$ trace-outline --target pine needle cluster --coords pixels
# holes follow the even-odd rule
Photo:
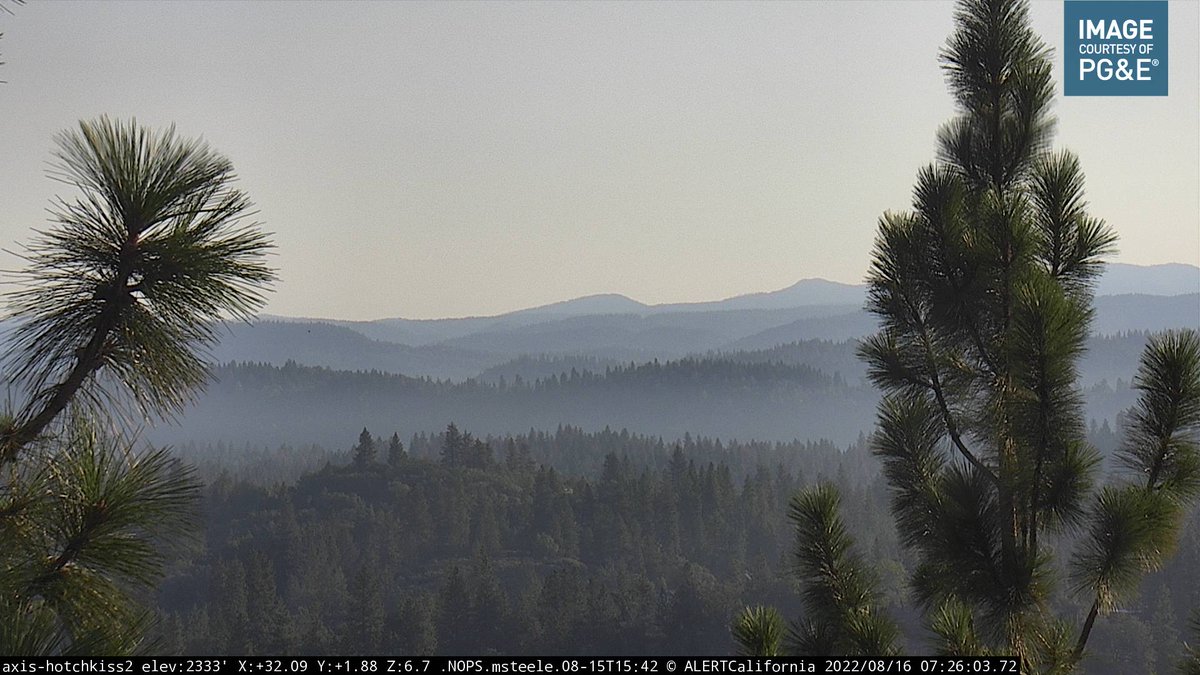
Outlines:
[[[157,133],[136,124],[101,118],[59,136],[51,176],[79,190],[75,197],[54,202],[51,227],[38,233],[21,255],[27,263],[9,297],[8,319],[15,326],[7,337],[3,374],[22,401],[0,426],[0,654],[129,654],[146,648],[145,633],[153,617],[138,601],[162,574],[165,545],[192,531],[199,483],[163,450],[139,451],[132,432],[141,422],[174,416],[207,381],[206,351],[223,320],[248,318],[262,305],[264,288],[275,276],[265,259],[271,243],[249,218],[251,203],[235,186],[231,162],[199,141],[182,139],[171,129]]]

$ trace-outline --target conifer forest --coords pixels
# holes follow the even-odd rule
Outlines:
[[[1063,96],[1063,56],[1042,17],[1061,10],[1020,0],[960,0],[943,3],[658,4],[351,3],[323,9],[330,36],[363,30],[350,54],[365,70],[344,75],[367,90],[356,109],[372,120],[377,73],[427,73],[403,105],[455,107],[464,84],[505,93],[515,106],[375,127],[371,141],[327,142],[298,130],[323,115],[327,77],[294,76],[285,56],[269,62],[270,87],[240,90],[247,110],[177,120],[120,106],[59,126],[42,155],[4,159],[48,176],[39,219],[6,228],[0,453],[0,655],[846,655],[1005,655],[1027,673],[1200,674],[1200,251],[1189,249],[1197,213],[1182,218],[1172,261],[1138,255],[1150,232],[1105,211],[1157,196],[1113,189],[1105,166],[1129,161],[1078,147],[1095,130],[1087,105],[1114,111],[1136,99]],[[863,236],[853,245],[814,221],[830,250],[791,250],[790,287],[708,300],[644,303],[618,293],[579,294],[571,279],[623,262],[598,223],[564,234],[548,223],[499,235],[459,223],[481,189],[495,198],[487,217],[576,195],[634,219],[620,237],[638,240],[636,208],[622,202],[645,174],[619,178],[560,159],[543,191],[520,193],[540,166],[492,156],[528,122],[553,138],[590,134],[587,122],[538,113],[542,87],[636,126],[634,101],[667,101],[650,77],[668,66],[702,93],[707,76],[690,74],[696,46],[786,54],[797,44],[752,45],[706,33],[678,53],[670,37],[653,56],[613,40],[602,48],[622,87],[595,91],[572,80],[600,47],[567,30],[555,40],[539,21],[635,35],[645,17],[798,15],[819,34],[852,8],[871,31],[896,12],[937,13],[943,41],[924,44],[927,59],[873,64],[927,79],[909,98],[863,96],[839,123],[863,142],[834,131],[793,162],[823,166],[822,153],[861,156],[861,173],[827,166]],[[431,282],[498,296],[523,273],[560,301],[452,318],[363,318],[355,303]],[[665,153],[680,174],[657,196],[723,195],[721,184],[688,184],[710,148],[749,153],[729,126],[702,125],[596,154]],[[671,277],[724,278],[699,250],[715,240],[730,255],[771,219],[749,211],[720,238],[701,229],[641,252],[662,262],[622,273],[632,284]],[[397,152],[394,176],[376,176],[377,224],[335,205],[362,200],[348,166],[394,140],[415,154],[421,132],[445,131],[447,165],[429,158],[414,178]],[[29,95],[25,29],[47,12],[97,11],[97,6],[0,2],[0,106]],[[321,215],[324,255],[360,258],[329,273],[297,251],[306,232],[281,213],[266,182],[319,173],[326,187],[305,210]],[[484,26],[474,14],[506,17],[528,46],[471,33],[481,52],[531,56],[545,83],[462,50],[442,63],[437,40],[468,40],[447,25]],[[298,126],[288,150],[238,142],[230,130],[291,87],[303,87],[312,103],[272,122]],[[1192,9],[1171,2],[1171,97],[1195,97]],[[203,69],[178,74],[163,62],[147,89],[173,93],[184,79],[201,107],[230,94]],[[846,253],[857,262],[853,282],[829,282],[807,268]],[[298,26],[312,7],[248,3],[205,6],[214,14],[295,9]],[[396,12],[419,29],[383,40],[373,12]],[[118,65],[99,60],[94,86],[124,92]],[[144,30],[144,44],[126,45],[130,68],[167,43]],[[891,153],[920,158],[899,175],[868,166]],[[461,200],[436,204],[417,194],[433,183],[454,185]],[[508,161],[504,195],[479,176],[492,161]],[[192,4],[142,3],[149,25]],[[396,224],[427,208],[429,238]],[[212,60],[238,72],[223,52],[236,36],[214,36]],[[723,103],[675,101],[697,121]],[[323,148],[327,167],[303,167],[302,145]],[[766,180],[773,167],[732,167],[726,175]],[[507,256],[505,238],[528,238],[528,257]],[[823,95],[800,60],[790,75]],[[406,240],[398,249],[381,239],[385,224]],[[917,117],[920,155],[904,154]],[[430,59],[387,61],[401,47]],[[825,187],[794,183],[801,202]],[[894,148],[870,145],[880,124]],[[936,107],[905,117],[917,97]],[[671,261],[694,249],[692,269]],[[765,77],[751,62],[737,77]],[[65,54],[48,43],[38,60]],[[714,55],[708,68],[736,67]]]

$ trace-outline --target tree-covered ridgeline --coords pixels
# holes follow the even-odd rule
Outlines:
[[[377,459],[367,464],[355,462],[366,436],[352,433],[341,448],[322,451],[327,464],[287,481],[270,479],[291,472],[295,452],[260,452],[254,462],[212,472],[203,507],[207,525],[200,545],[173,562],[159,597],[165,647],[185,653],[362,653],[645,654],[730,652],[736,647],[728,626],[737,606],[775,604],[785,617],[802,612],[791,576],[789,498],[806,487],[833,482],[843,496],[842,518],[865,556],[881,565],[883,604],[897,620],[904,640],[918,650],[925,634],[905,580],[919,559],[901,547],[889,515],[887,485],[865,441],[842,449],[827,443],[746,443],[690,438],[671,441],[619,431],[585,432],[573,427],[482,439],[458,427],[433,436],[418,434],[401,443],[397,433],[368,434]],[[1192,510],[1176,557],[1146,581],[1139,596],[1098,627],[1089,673],[1162,672],[1180,657],[1191,609],[1200,599],[1191,580],[1200,569],[1200,513]],[[239,448],[219,455],[224,462],[256,455]],[[1096,428],[1088,439],[1099,447],[1112,445]],[[187,456],[201,456],[219,449],[195,448]],[[389,459],[394,438],[401,451]]]
[[[886,213],[880,220],[870,273],[868,307],[882,327],[859,347],[872,381],[883,393],[873,447],[884,468],[899,536],[917,562],[910,579],[916,605],[926,614],[936,652],[950,654],[1004,653],[1019,656],[1024,672],[1070,672],[1080,665],[1099,614],[1109,614],[1128,601],[1145,573],[1162,567],[1175,546],[1185,514],[1200,490],[1200,454],[1195,443],[1200,424],[1200,339],[1194,331],[1170,332],[1150,339],[1134,382],[1140,398],[1126,422],[1120,456],[1125,471],[1096,486],[1100,455],[1087,441],[1077,374],[1093,314],[1092,287],[1117,239],[1107,224],[1087,214],[1080,163],[1069,151],[1051,151],[1053,86],[1051,53],[1029,27],[1027,4],[1021,0],[960,0],[955,31],[942,53],[943,69],[960,113],[939,131],[938,162],[919,171],[911,211]],[[878,601],[880,587],[839,516],[837,491],[823,487],[799,494],[791,505],[798,534],[794,557],[808,612],[783,642],[799,653],[880,654],[900,650],[899,632]],[[1069,588],[1082,607],[1056,605],[1055,585]]]
[[[871,428],[880,393],[865,381],[865,364],[852,371],[844,365],[855,357],[853,344],[812,341],[763,351],[722,353],[681,360],[600,366],[597,370],[573,367],[526,379],[511,371],[486,381],[451,382],[381,372],[333,370],[288,362],[278,365],[255,363],[224,364],[214,368],[216,381],[177,426],[159,427],[149,434],[155,442],[179,446],[191,442],[262,446],[319,444],[335,448],[350,432],[391,426],[437,434],[451,420],[482,434],[508,434],[532,428],[548,430],[567,423],[594,431],[615,424],[646,434],[788,441],[797,438],[827,438],[843,446]],[[1119,413],[1137,400],[1129,385],[1137,358],[1149,337],[1144,332],[1093,338],[1080,372],[1088,421],[1115,426]]]
[[[338,371],[295,364],[228,364],[215,369],[219,379],[177,427],[153,430],[154,440],[175,445],[190,441],[266,445],[319,443],[330,447],[339,444],[348,432],[393,426],[436,434],[451,420],[483,434],[509,434],[532,428],[551,429],[562,423],[599,429],[612,424],[672,438],[686,434],[785,441],[797,438],[830,438],[842,445],[856,439],[878,396],[867,386],[850,387],[835,377],[808,367],[698,359],[617,366],[598,372],[570,371],[536,381],[514,380],[503,383],[449,382],[384,373]]]
[[[621,431],[590,434],[571,428],[484,440],[452,425],[436,437],[418,436],[394,454],[379,452],[368,462],[362,449],[391,447],[393,440],[362,433],[325,467],[301,476],[294,484],[256,485],[226,473],[211,480],[205,496],[206,531],[200,548],[176,560],[159,596],[165,643],[186,653],[437,653],[572,654],[729,653],[728,619],[742,602],[772,598],[789,586],[778,565],[789,537],[784,515],[787,499],[802,485],[815,480],[839,480],[857,496],[862,531],[879,532],[878,556],[894,560],[899,550],[888,526],[876,468],[862,444],[846,451],[824,443],[746,444],[687,438],[674,443]],[[560,458],[567,470],[539,463],[534,455]],[[262,465],[245,471],[261,475]]]
[[[4,371],[12,398],[0,425],[0,654],[128,655],[144,649],[153,614],[141,601],[162,575],[166,544],[191,533],[200,486],[190,473],[164,450],[141,450],[132,431],[145,420],[177,415],[208,378],[203,349],[213,343],[221,320],[249,317],[262,306],[262,290],[274,277],[264,258],[270,242],[247,218],[251,204],[234,183],[231,162],[201,142],[102,117],[60,135],[50,174],[76,190],[76,194],[53,202],[50,226],[39,232],[21,253],[27,265],[7,296],[7,317],[16,324],[5,345]]]

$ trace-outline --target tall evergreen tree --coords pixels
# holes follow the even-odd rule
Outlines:
[[[364,427],[360,434],[353,451],[353,461],[356,466],[365,467],[375,462],[378,455],[375,440],[368,430]]]
[[[473,608],[473,599],[466,577],[458,566],[454,565],[448,571],[438,593],[438,603],[439,613],[437,625],[438,647],[445,654],[458,654],[475,653],[476,640],[477,636],[462,629],[470,625]]]
[[[390,466],[396,466],[402,463],[407,456],[403,444],[395,431],[389,441],[387,461]]]
[[[256,550],[250,557],[245,566],[247,623],[244,637],[251,653],[266,654],[285,654],[296,648],[296,638],[291,615],[280,597],[272,560],[264,551]]]
[[[465,449],[470,443],[470,434],[462,434],[454,423],[448,423],[446,430],[442,435],[441,461],[448,466],[462,466]]]
[[[1134,589],[1143,572],[1158,567],[1173,544],[1185,505],[1200,491],[1200,462],[1194,436],[1200,424],[1200,340],[1194,332],[1170,333],[1150,340],[1136,380],[1141,396],[1127,432],[1122,457],[1130,473],[1113,485],[1092,489],[1099,454],[1087,444],[1076,370],[1092,317],[1092,286],[1116,240],[1111,228],[1087,214],[1081,167],[1072,153],[1051,151],[1053,81],[1050,52],[1030,28],[1024,0],[959,0],[955,32],[942,53],[943,68],[960,113],[939,131],[939,161],[919,171],[911,212],[890,212],[881,217],[869,277],[868,309],[879,318],[882,329],[859,347],[872,381],[883,391],[873,452],[882,459],[901,539],[918,559],[911,585],[938,638],[937,651],[949,654],[998,652],[1019,656],[1025,672],[1066,672],[1080,663],[1096,616],[1111,610]],[[809,606],[822,629],[834,631],[817,645],[824,651],[863,651],[855,625],[821,621],[827,615],[856,616],[849,597],[838,594],[838,578],[855,578],[854,569],[831,557],[821,576],[804,579]],[[1046,537],[1066,532],[1079,537],[1071,563],[1071,585],[1090,607],[1076,624],[1051,612],[1049,593],[1055,571]],[[829,527],[802,529],[798,550],[842,550],[844,532]],[[814,504],[821,493],[809,493],[800,500]]]
[[[134,599],[161,575],[163,541],[189,531],[197,487],[189,472],[161,451],[139,453],[121,433],[122,421],[169,417],[179,412],[208,377],[202,350],[214,340],[222,320],[249,317],[263,304],[262,287],[275,277],[264,261],[270,243],[256,225],[245,221],[252,205],[234,183],[231,162],[200,142],[103,118],[60,135],[52,175],[80,191],[73,199],[58,199],[51,210],[52,224],[25,248],[27,265],[9,299],[8,317],[17,324],[8,339],[5,368],[12,391],[25,398],[0,424],[0,654],[127,653],[140,649],[150,615]]]
[[[380,561],[371,555],[364,560],[351,581],[349,592],[350,600],[347,610],[349,614],[348,621],[350,634],[354,640],[353,649],[360,654],[379,654],[384,646],[386,610],[383,592],[383,581],[379,572]]]

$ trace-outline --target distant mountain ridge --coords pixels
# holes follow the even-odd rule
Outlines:
[[[865,300],[866,286],[861,284],[849,284],[817,278],[811,278],[799,281],[791,286],[779,290],[738,295],[718,301],[667,304],[650,307],[651,311],[717,311],[751,309],[784,309],[797,307],[831,305],[861,305]]]
[[[753,309],[782,309],[827,305],[863,305],[866,297],[866,285],[837,282],[819,278],[805,278],[783,289],[736,295],[720,300],[649,305],[617,293],[594,294],[494,315],[429,319],[388,318],[369,321],[355,321],[263,315],[263,319],[280,321],[321,322],[358,327],[365,324],[414,326],[453,323],[474,329],[499,323],[517,325],[553,317],[624,314],[652,314],[670,312],[702,312]],[[1182,263],[1139,265],[1124,263],[1109,263],[1096,285],[1096,296],[1137,294],[1161,296],[1171,296],[1200,293],[1200,266]],[[413,330],[418,339],[404,344],[419,344],[421,331]],[[369,331],[359,329],[370,337]]]
[[[1096,296],[1137,294],[1148,295],[1171,296],[1200,293],[1200,267],[1188,264],[1176,263],[1142,266],[1123,263],[1110,263],[1097,283]]]
[[[778,291],[747,294],[710,302],[648,305],[618,294],[592,295],[493,316],[430,320],[388,319],[369,321],[300,320],[281,317],[247,326],[234,326],[213,353],[218,361],[258,361],[281,365],[287,361],[339,369],[359,369],[460,380],[484,374],[489,369],[523,355],[619,362],[674,358],[715,350],[760,350],[800,340],[845,341],[875,331],[875,319],[864,310],[866,286],[810,278]],[[1179,264],[1148,266],[1112,264],[1098,283],[1097,314],[1093,329],[1098,335],[1200,325],[1200,267]]]
[[[268,365],[218,367],[214,385],[184,416],[182,427],[157,431],[160,442],[221,438],[252,440],[258,443],[338,442],[352,438],[363,426],[434,431],[453,420],[481,433],[503,433],[570,423],[594,430],[608,425],[672,437],[686,432],[765,440],[825,437],[844,444],[871,426],[877,393],[867,384],[852,341],[877,329],[877,319],[863,308],[864,286],[806,279],[785,289],[704,303],[647,305],[618,294],[588,296],[496,316],[437,320],[390,319],[368,322],[281,320],[232,325],[212,352],[217,361]],[[1145,268],[1117,264],[1101,281],[1092,330],[1098,335],[1083,362],[1090,417],[1111,419],[1132,401],[1128,388],[1147,331],[1200,326],[1200,269],[1186,264]]]

